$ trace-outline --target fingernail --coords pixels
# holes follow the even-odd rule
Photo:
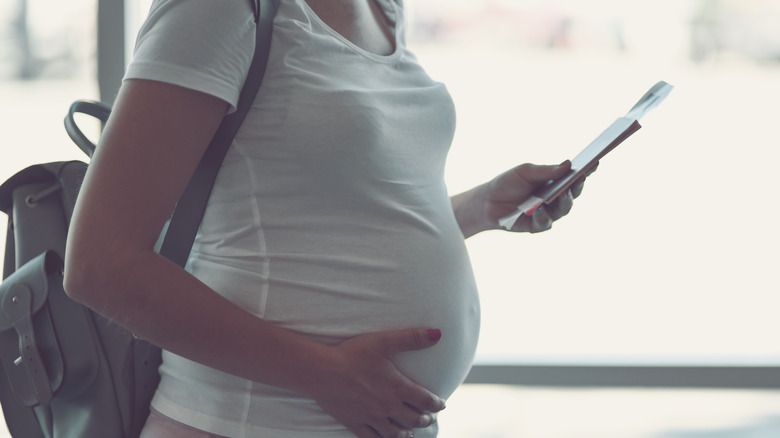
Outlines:
[[[434,342],[438,341],[441,338],[442,334],[440,330],[438,329],[428,329],[427,332],[429,339]]]

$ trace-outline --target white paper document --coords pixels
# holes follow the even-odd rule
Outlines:
[[[660,104],[672,90],[673,86],[661,80],[651,88],[631,109],[624,117],[619,118],[614,122],[572,160],[572,169],[566,176],[558,180],[550,181],[544,185],[518,207],[517,211],[510,215],[499,220],[499,225],[506,229],[510,229],[522,214],[531,215],[540,205],[554,201],[557,197],[566,192],[572,184],[590,171],[598,164],[599,160],[636,131],[641,128],[639,121],[646,113]]]

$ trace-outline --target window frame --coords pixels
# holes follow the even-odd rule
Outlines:
[[[479,362],[479,357],[466,379],[464,384],[492,384],[540,387],[596,387],[600,388],[619,387],[736,389],[780,389],[780,367],[768,364],[688,363],[658,363],[650,364],[620,363],[613,359],[606,359],[600,363],[580,364],[573,358],[561,363],[543,363],[521,358],[512,359],[500,364]],[[119,87],[125,67],[127,54],[127,29],[134,23],[127,23],[128,19],[134,19],[135,15],[126,11],[134,2],[118,2],[107,0],[98,0],[98,80],[101,98],[104,102],[112,103]]]

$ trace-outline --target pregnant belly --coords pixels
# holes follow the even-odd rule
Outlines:
[[[478,295],[469,259],[462,239],[450,238],[412,246],[390,240],[380,252],[372,243],[362,255],[356,246],[337,252],[337,244],[321,245],[331,250],[317,254],[313,251],[290,253],[273,252],[266,257],[233,257],[228,267],[225,255],[216,258],[197,250],[189,267],[198,278],[235,303],[268,321],[320,343],[335,345],[347,339],[366,333],[415,327],[441,329],[443,338],[434,346],[426,349],[399,353],[393,359],[400,371],[409,378],[445,399],[460,385],[470,369],[476,349],[480,322]],[[233,377],[167,354],[161,387],[163,394],[188,394],[188,388],[207,388],[197,392],[197,397],[181,396],[175,402],[192,410],[215,409],[228,419],[242,412],[248,413],[253,436],[307,437],[316,436],[345,438],[353,435],[327,414],[313,401],[293,392]],[[422,437],[435,436],[433,428],[414,433]],[[235,417],[236,424],[244,420]]]
[[[285,267],[278,258],[273,260],[263,318],[320,342],[334,344],[364,333],[415,327],[441,329],[442,339],[433,347],[423,350],[398,353],[394,360],[405,375],[442,397],[448,397],[463,380],[471,367],[477,344],[480,320],[478,296],[469,260],[461,241],[446,250],[420,249],[416,257],[396,257],[377,260],[366,257],[348,257],[329,254],[326,260],[309,260],[309,264],[297,257],[290,261],[296,265],[295,271],[307,274],[284,278],[273,273]],[[389,251],[385,254],[410,254],[407,252]]]
[[[201,246],[191,260],[192,272],[228,299],[268,321],[318,342],[334,345],[360,334],[417,327],[441,329],[441,342],[429,349],[399,353],[394,359],[401,371],[439,396],[448,397],[463,380],[471,367],[476,348],[480,322],[478,293],[465,244],[455,221],[441,219],[436,227],[375,227],[360,233],[355,233],[356,223],[338,229],[338,222],[325,222],[329,228],[314,234],[267,232],[267,251],[227,253],[216,246],[212,253]]]
[[[442,329],[442,338],[435,346],[422,350],[399,353],[394,358],[394,362],[403,373],[412,380],[424,386],[436,394],[446,399],[462,383],[471,367],[477,345],[479,329],[479,315],[478,304],[475,302],[463,311],[459,312],[459,318],[431,318],[427,324],[421,323],[417,326],[431,326]]]

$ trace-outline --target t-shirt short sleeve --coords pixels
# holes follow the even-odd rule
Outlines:
[[[230,103],[230,113],[234,111],[254,53],[256,27],[251,2],[244,0],[155,0],[146,19],[139,32],[132,60],[125,74],[125,79],[147,79],[169,83],[213,95]]]

